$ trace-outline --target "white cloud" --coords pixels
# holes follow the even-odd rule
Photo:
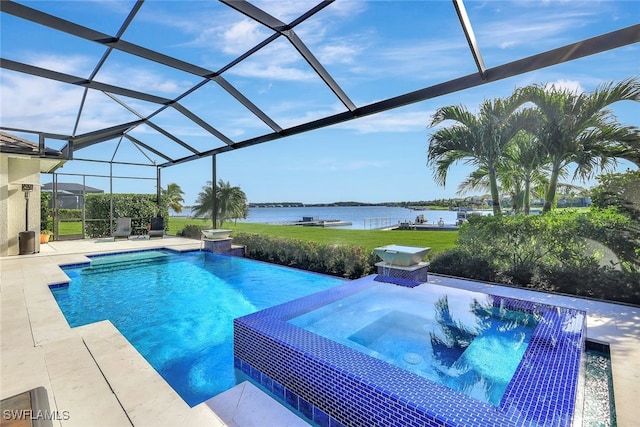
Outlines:
[[[426,131],[427,127],[430,122],[433,111],[424,111],[404,112],[396,110],[397,111],[389,111],[353,120],[336,126],[341,129],[349,129],[359,133],[402,132],[410,132],[424,130]]]
[[[313,81],[319,77],[311,70],[306,70],[292,66],[287,66],[284,64],[251,62],[253,63],[243,63],[233,68],[233,74],[240,75],[244,77],[252,77],[270,80],[299,81]]]
[[[329,65],[338,63],[349,64],[353,63],[355,57],[363,50],[355,45],[349,45],[345,43],[340,44],[333,44],[321,46],[318,51],[318,58],[321,63]]]
[[[519,8],[515,9],[509,17],[497,13],[496,19],[478,19],[474,26],[479,45],[487,48],[497,47],[501,49],[511,49],[521,46],[534,46],[539,50],[543,50],[545,45],[550,44],[555,47],[569,41],[568,35],[571,35],[594,19],[599,11],[595,11],[593,7],[583,8],[579,5],[573,6],[569,4],[558,10],[548,8],[537,2],[531,3],[524,2],[516,4]]]
[[[92,71],[95,66],[95,60],[85,56],[75,55],[68,55],[63,56],[46,53],[30,53],[26,55],[26,62],[38,67],[76,76],[84,76],[88,72]]]
[[[318,2],[314,0],[278,0],[276,1],[270,0],[264,1],[256,1],[252,2],[259,8],[276,18],[286,23],[291,21],[315,6]]]
[[[194,85],[197,78],[193,76],[193,81],[186,79],[182,81],[170,78],[165,75],[152,71],[147,68],[117,64],[110,62],[109,69],[104,69],[100,71],[96,77],[96,81],[111,84],[130,89],[154,94],[167,95],[171,98],[187,90]]]
[[[79,87],[41,78],[14,73],[3,70],[0,89],[0,96],[4,99],[11,99],[11,103],[1,102],[1,117],[3,126],[14,127],[65,134],[72,134],[84,89]],[[132,115],[122,107],[104,95],[100,96],[94,91],[90,91],[82,116],[78,133],[82,133],[111,126],[132,120]]]
[[[260,24],[255,21],[247,19],[243,19],[229,26],[226,30],[222,32],[222,50],[226,53],[238,55],[243,53],[259,43],[263,40],[268,37],[269,33]],[[206,39],[210,39],[209,34]]]

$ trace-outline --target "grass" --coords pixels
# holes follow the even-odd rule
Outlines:
[[[62,221],[59,223],[59,227],[58,231],[59,235],[82,235],[82,221]]]
[[[314,227],[293,226],[250,223],[224,223],[224,227],[239,232],[283,237],[322,243],[345,244],[351,244],[363,247],[367,251],[371,251],[376,247],[394,244],[409,246],[431,247],[430,255],[455,247],[458,231],[427,231],[393,230],[389,231],[375,230],[360,230]],[[182,217],[169,217],[167,234],[175,235],[187,225],[191,224],[209,228],[212,220],[206,219],[198,219]],[[59,235],[77,235],[82,233],[82,224],[80,220],[70,222],[59,222]]]
[[[409,246],[430,247],[433,254],[455,247],[458,231],[427,231],[393,230],[388,231],[378,230],[360,230],[314,227],[310,227],[248,223],[225,223],[223,227],[239,232],[281,237],[325,243],[342,244],[351,244],[363,247],[367,251],[371,251],[376,247],[394,244]],[[178,217],[170,217],[168,234],[174,235],[188,224],[193,224],[210,227],[212,221],[203,219],[194,219]]]

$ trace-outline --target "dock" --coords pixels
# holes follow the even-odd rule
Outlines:
[[[302,221],[289,222],[288,225],[314,226],[315,227],[333,227],[348,226],[352,225],[352,222],[344,221],[337,219],[319,219],[311,217],[303,217]]]
[[[457,231],[460,227],[454,224],[430,224],[426,223],[420,224],[403,222],[393,229],[400,230],[407,230],[430,231]]]

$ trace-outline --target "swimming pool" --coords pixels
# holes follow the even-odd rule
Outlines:
[[[452,426],[471,425],[514,426],[569,426],[572,422],[585,336],[585,315],[583,311],[466,291],[430,284],[409,288],[376,282],[373,275],[326,292],[322,292],[238,318],[234,320],[234,364],[255,381],[309,418],[320,424],[384,426],[399,425]],[[436,371],[436,378],[453,367],[462,381],[445,377],[438,382],[416,370]],[[515,331],[519,338],[501,342],[493,330]],[[518,356],[503,354],[492,361],[492,353],[522,353]],[[401,297],[405,300],[403,305],[396,305],[393,300]],[[436,360],[437,368],[425,362],[427,358]],[[407,335],[422,336],[414,342]],[[497,380],[491,386],[487,376]]]
[[[51,290],[70,326],[74,327],[108,319],[180,395],[189,405],[193,406],[235,385],[232,347],[233,319],[281,303],[344,283],[344,280],[239,258],[198,251],[181,253],[164,250],[126,253],[92,257],[91,264],[61,266],[71,280],[68,285],[54,285]]]

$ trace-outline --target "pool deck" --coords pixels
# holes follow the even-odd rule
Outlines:
[[[110,323],[106,321],[70,329],[47,285],[69,281],[58,265],[87,262],[85,255],[165,247],[176,250],[200,249],[200,241],[168,236],[162,239],[135,239],[129,240],[93,239],[53,242],[41,246],[41,254],[0,257],[0,327],[1,349],[0,393],[1,400],[43,385],[47,389],[50,409],[58,411],[54,426],[147,426],[232,426],[245,427],[265,425],[265,419],[270,425],[287,426],[307,425],[249,383],[244,383],[191,409]],[[636,400],[640,392],[640,308],[558,295],[549,294],[433,275],[429,275],[429,282],[459,288],[580,309],[587,311],[587,338],[610,344],[618,427],[637,426],[640,410]],[[413,288],[418,292],[429,283]],[[581,426],[578,418],[573,426]]]

